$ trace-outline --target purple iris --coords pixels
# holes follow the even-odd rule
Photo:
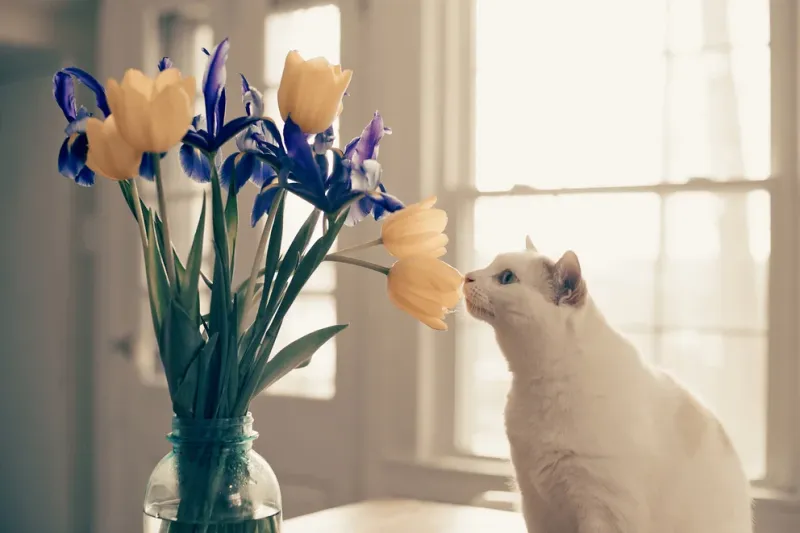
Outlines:
[[[342,170],[333,172],[328,181],[329,196],[342,197],[348,194],[352,197],[353,193],[364,195],[351,206],[346,223],[353,226],[371,214],[377,221],[388,213],[394,212],[405,207],[400,200],[386,192],[385,186],[381,182],[382,167],[377,160],[380,142],[384,135],[391,134],[391,129],[385,126],[381,115],[376,111],[372,119],[359,136],[350,141],[343,152]]]
[[[198,115],[193,122],[193,126],[183,139],[184,144],[180,147],[180,160],[186,174],[202,183],[210,181],[211,171],[206,154],[217,152],[221,146],[249,126],[263,120],[260,116],[242,116],[225,124],[226,96],[225,84],[227,76],[226,63],[230,46],[227,37],[211,51],[203,50],[209,57],[202,84],[205,112],[204,119]]]
[[[102,113],[104,118],[111,114],[104,88],[94,77],[81,69],[74,67],[59,70],[53,77],[53,96],[68,122],[65,132],[67,136],[59,150],[58,163],[59,173],[71,179],[81,186],[92,186],[95,182],[95,173],[85,164],[88,151],[88,142],[86,134],[86,121],[93,115],[83,106],[77,107],[75,97],[74,78],[85,85],[94,93],[97,107]],[[152,181],[155,171],[155,154],[143,154],[139,169],[139,175]],[[159,62],[159,70],[172,67],[172,62],[166,57]],[[165,157],[165,153],[159,156]]]
[[[273,180],[277,175],[275,171],[269,164],[258,157],[259,149],[259,143],[263,144],[267,143],[277,146],[279,140],[275,140],[269,131],[265,121],[251,125],[237,135],[235,140],[238,152],[231,155],[223,163],[220,174],[220,184],[228,190],[233,183],[235,193],[239,191],[248,180],[260,187]],[[242,99],[247,116],[254,116],[259,117],[263,115],[263,97],[257,89],[250,87],[245,77],[242,75]]]
[[[270,119],[265,120],[250,125],[236,136],[237,152],[227,157],[220,171],[220,182],[222,187],[230,191],[232,186],[235,195],[249,180],[261,189],[255,200],[251,217],[251,225],[255,226],[262,217],[269,212],[278,188],[277,174],[272,165],[276,163],[283,151],[281,139],[276,127]],[[249,85],[246,78],[242,75],[242,100],[247,116],[261,117],[264,112],[263,98],[260,92]],[[273,156],[272,163],[265,159],[269,155]]]
[[[86,135],[86,122],[92,114],[82,105],[79,109],[76,103],[73,76],[85,85],[95,94],[97,106],[105,116],[110,115],[104,89],[94,77],[82,70],[74,67],[70,67],[57,72],[53,79],[53,97],[67,120],[65,131],[66,137],[60,148],[58,158],[58,167],[59,173],[71,179],[81,186],[92,186],[95,181],[94,172],[85,165],[88,150],[88,143]]]

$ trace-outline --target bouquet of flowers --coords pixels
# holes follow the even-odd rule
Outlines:
[[[305,283],[323,261],[335,261],[364,267],[386,275],[389,300],[433,329],[447,329],[443,319],[461,298],[462,274],[439,259],[445,253],[447,213],[434,208],[435,197],[407,206],[386,191],[378,158],[379,143],[390,131],[377,111],[363,131],[342,150],[335,149],[332,124],[340,112],[352,73],[319,57],[306,61],[294,50],[287,55],[278,95],[283,131],[264,112],[262,95],[241,76],[241,91],[244,114],[227,122],[226,63],[230,44],[226,38],[211,51],[201,85],[206,113],[194,117],[195,79],[181,74],[168,58],[161,59],[155,79],[130,68],[119,83],[111,78],[105,88],[87,72],[75,67],[62,69],[54,75],[54,98],[67,120],[66,135],[58,156],[58,171],[83,186],[93,186],[96,174],[117,181],[139,229],[153,324],[174,412],[178,419],[231,419],[247,415],[251,399],[291,371],[307,365],[316,350],[348,325],[333,325],[308,334],[273,353],[282,322]],[[186,176],[210,187],[210,201],[205,197],[188,256],[182,258],[171,246],[168,203],[161,167],[161,159],[176,147]],[[212,509],[206,486],[223,477],[222,466],[210,459],[201,464],[182,465],[181,497],[178,515],[198,524]],[[234,287],[239,211],[237,193],[249,182],[260,189],[250,210],[253,228],[266,218],[248,279]],[[329,251],[340,231],[368,217],[382,221],[381,238],[334,254]],[[295,236],[285,235],[283,218],[286,195],[295,195],[315,207]],[[352,257],[353,251],[382,244],[397,261],[389,268]],[[214,265],[211,275],[201,269],[208,207],[212,221]],[[139,197],[137,178],[155,181],[158,208],[146,205]],[[95,94],[97,113],[76,104],[75,80]],[[205,284],[211,291],[210,309],[201,311],[199,291]],[[220,148],[233,140],[237,149],[225,158]],[[312,242],[312,233],[321,224],[323,234]],[[289,247],[281,254],[282,244],[288,237]]]

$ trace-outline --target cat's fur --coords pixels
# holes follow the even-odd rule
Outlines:
[[[522,497],[524,516],[529,533],[752,533],[752,510],[748,479],[728,436],[716,417],[673,378],[645,363],[631,344],[610,327],[590,297],[576,254],[568,251],[557,263],[538,253],[528,239],[527,251],[499,255],[487,268],[467,274],[464,290],[469,313],[491,325],[513,376],[505,414],[512,459]]]

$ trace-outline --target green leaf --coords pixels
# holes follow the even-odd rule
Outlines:
[[[209,384],[209,390],[218,393],[229,348],[230,338],[229,318],[230,314],[229,307],[229,281],[223,268],[224,256],[217,253],[215,260],[214,276],[212,285],[209,322],[210,334],[219,333],[218,348],[215,353],[216,357],[212,359],[209,371],[211,375],[211,380]],[[207,408],[212,414],[218,410],[221,399],[218,395],[210,398]],[[217,402],[212,405],[211,402]]]
[[[177,393],[180,379],[187,374],[189,367],[204,345],[204,340],[196,323],[181,306],[177,299],[171,300],[169,316],[162,331],[161,349],[162,359],[174,409],[178,409],[186,413],[190,413],[194,402],[194,395],[189,398],[178,398]],[[176,410],[176,414],[181,414]]]
[[[169,299],[169,287],[163,262],[160,257],[158,248],[154,234],[155,233],[152,216],[146,229],[148,242],[147,251],[145,259],[145,269],[147,281],[150,304],[156,338],[160,340],[162,327],[168,311]]]
[[[228,247],[230,255],[229,260],[230,269],[232,272],[234,263],[236,242],[238,231],[238,208],[237,193],[229,192],[225,208],[225,223],[228,240]]]
[[[163,230],[163,223],[158,215],[152,210],[140,199],[140,203],[145,221],[144,220],[146,229],[153,217],[155,221],[155,233],[157,237],[159,246],[162,251],[161,256],[163,261],[164,255],[163,251],[165,248]],[[132,183],[128,180],[120,180],[119,183],[123,196],[135,220],[137,219],[132,188]],[[181,274],[184,272],[184,267],[177,252],[172,247],[172,252],[175,259],[176,273]],[[166,270],[165,261],[163,265]]]
[[[186,268],[179,276],[181,288],[180,295],[180,301],[192,318],[196,317],[199,312],[199,297],[198,288],[202,264],[206,209],[206,199],[204,194],[201,211],[194,237],[187,260],[187,264]]]
[[[314,209],[296,235],[280,262],[275,280],[270,292],[269,300],[265,312],[268,317],[271,316],[279,302],[290,278],[299,264],[301,256],[309,242],[320,215],[320,210]]]
[[[173,412],[178,416],[187,418],[192,416],[193,408],[198,390],[197,385],[200,374],[200,370],[202,350],[191,361],[186,373],[178,382],[177,389],[172,398],[173,408]]]
[[[266,306],[268,302],[268,294],[272,286],[280,257],[284,227],[285,192],[279,191],[276,198],[277,205],[273,205],[273,209],[277,209],[270,236],[269,244],[265,260],[265,266],[263,276],[264,282],[264,289],[259,307],[259,313],[262,309],[266,310]]]
[[[332,245],[343,225],[347,217],[341,217],[328,229],[330,230],[316,241],[297,267],[286,290],[281,290],[281,295],[277,297],[273,305],[272,298],[269,304],[274,311],[267,310],[270,318],[269,327],[264,337],[264,341],[258,350],[252,369],[248,374],[238,400],[236,412],[240,413],[253,396],[253,390],[257,387],[258,381],[265,371],[273,344],[279,332],[285,316],[299,293],[310,277],[322,261]],[[301,236],[302,228],[289,250]],[[278,290],[276,277],[276,284],[272,291]],[[282,277],[279,270],[278,278]],[[290,256],[288,250],[286,256]],[[278,306],[276,311],[274,306]]]
[[[280,262],[268,300],[265,295],[266,289],[262,292],[262,299],[253,329],[253,333],[248,340],[247,347],[242,359],[245,363],[241,368],[242,376],[248,384],[253,382],[252,367],[259,349],[259,343],[263,338],[268,326],[273,322],[273,313],[279,302],[293,272],[299,263],[301,255],[307,246],[320,215],[320,210],[314,209],[299,230]],[[271,243],[267,255],[269,261],[269,253],[273,248]],[[280,243],[275,243],[279,250]]]
[[[221,190],[218,176],[213,161],[212,163],[212,174],[211,178],[212,200],[212,225],[215,250],[219,263],[219,267],[215,262],[215,269],[220,268],[222,272],[222,278],[228,280],[228,285],[230,282],[230,259],[226,226],[226,220],[225,211],[223,207]],[[225,291],[226,299],[226,303],[224,308],[226,313],[230,310],[231,301],[230,296],[230,284]],[[218,277],[215,271],[214,278],[215,285]]]
[[[262,273],[263,277],[262,291],[258,310],[255,320],[243,337],[241,345],[245,350],[241,358],[239,369],[240,381],[245,379],[251,368],[258,347],[258,343],[263,337],[269,324],[269,317],[265,313],[273,280],[278,263],[282,241],[284,225],[284,193],[279,191],[273,209],[277,209],[270,234],[268,247],[265,260],[265,267]]]
[[[292,342],[280,351],[267,363],[255,389],[249,399],[254,397],[303,363],[308,361],[318,349],[333,337],[349,325],[343,324],[323,328],[308,334]]]
[[[209,338],[199,355],[199,372],[194,411],[195,417],[199,418],[204,416],[208,402],[209,379],[210,375],[210,363],[219,338],[219,333],[214,333]]]

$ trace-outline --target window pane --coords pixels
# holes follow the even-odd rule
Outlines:
[[[714,12],[701,12],[700,2],[667,0],[645,2],[626,0],[552,2],[545,0],[477,0],[476,37],[476,175],[476,187],[481,190],[505,190],[517,184],[545,188],[647,184],[665,180],[680,181],[699,176],[727,179],[735,177],[764,178],[769,174],[769,56],[767,48],[768,4],[765,0],[713,2]],[[517,35],[526,34],[525,46],[519,46]],[[513,110],[499,104],[515,101]]]
[[[644,359],[673,371],[722,418],[753,479],[763,475],[764,457],[767,268],[770,237],[770,198],[765,190],[746,193],[691,192],[667,195],[663,200],[656,194],[613,194],[478,198],[474,208],[474,248],[470,268],[486,266],[497,253],[523,249],[525,233],[529,233],[540,252],[557,259],[566,248],[576,250],[592,297],[612,325],[625,335],[639,350]],[[459,442],[469,453],[504,456],[508,453],[502,417],[509,381],[505,362],[489,327],[461,314],[458,343],[460,359]]]
[[[770,170],[769,48],[764,47],[737,49],[731,52],[715,52],[675,56],[669,64],[669,78],[667,85],[669,108],[667,123],[668,137],[665,146],[665,174],[669,181],[683,181],[692,177],[708,176],[724,179],[744,177],[767,178]]]
[[[268,389],[268,394],[287,395],[319,399],[331,399],[335,392],[336,356],[336,339],[334,338],[322,346],[315,354],[309,366],[294,370]],[[313,331],[336,324],[337,317],[335,299],[332,295],[301,295],[290,308],[277,339],[273,352],[275,354],[286,345]]]
[[[748,194],[736,193],[721,195],[709,193],[683,193],[668,197],[665,202],[666,224],[664,234],[665,250],[661,288],[663,326],[668,328],[683,327],[744,333],[761,336],[767,332],[767,279],[770,235],[769,218],[770,202],[768,192],[758,191]]]

